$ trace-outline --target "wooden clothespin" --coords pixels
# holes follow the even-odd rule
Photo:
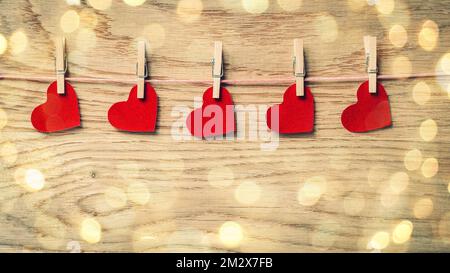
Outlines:
[[[65,39],[66,38],[62,37],[56,40],[56,65],[55,63],[56,69],[57,91],[58,94],[65,94],[65,75],[67,71],[67,60],[65,52]]]
[[[377,74],[378,70],[377,65],[377,38],[372,36],[365,36],[364,39],[365,50],[366,56],[366,62],[369,81],[369,93],[373,94],[377,92]]]
[[[148,74],[148,70],[146,56],[146,42],[144,41],[139,41],[138,44],[138,48],[137,69],[136,73],[137,77],[137,96],[139,99],[143,99],[145,95],[145,79],[147,78]]]
[[[294,74],[296,81],[296,95],[299,96],[304,96],[304,80],[306,73],[305,74],[304,63],[304,55],[303,40],[301,39],[294,39]]]
[[[222,52],[222,42],[220,41],[215,41],[214,46],[214,57],[212,61],[213,71],[212,70],[213,84],[213,98],[218,99],[220,98],[220,91],[221,79],[223,75],[223,71]]]

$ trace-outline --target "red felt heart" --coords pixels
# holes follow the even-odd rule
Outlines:
[[[273,106],[268,109],[266,117],[267,125],[271,130],[284,134],[305,133],[312,132],[314,128],[314,98],[309,87],[305,87],[305,91],[304,96],[300,97],[296,95],[296,84],[293,84],[285,91],[282,103]]]
[[[137,97],[137,86],[135,85],[131,90],[127,101],[118,102],[112,105],[108,112],[108,119],[111,125],[116,128],[123,131],[138,132],[154,132],[156,126],[157,114],[158,100],[156,92],[150,84],[146,82],[145,87],[145,92],[143,100]]]
[[[383,85],[377,83],[377,93],[373,94],[369,93],[368,85],[368,80],[358,87],[357,96],[357,103],[349,106],[342,112],[341,119],[342,124],[349,132],[366,132],[386,127],[392,124],[389,100]]]
[[[203,93],[203,103],[201,108],[196,109],[190,113],[186,120],[187,128],[193,136],[200,137],[208,137],[224,135],[235,131],[234,106],[231,94],[225,88],[221,88],[220,93],[220,98],[215,100],[212,96],[213,90],[212,86]]]
[[[34,109],[31,115],[31,121],[34,128],[41,132],[54,132],[68,129],[80,126],[80,116],[77,97],[74,89],[69,83],[65,82],[65,94],[57,94],[57,81],[51,83],[47,90],[47,100],[45,103],[38,106]]]

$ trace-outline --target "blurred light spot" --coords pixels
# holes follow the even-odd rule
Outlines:
[[[419,44],[424,50],[428,51],[432,51],[435,47],[437,43],[439,36],[439,30],[438,26],[434,21],[428,20],[423,24],[423,25],[421,30],[419,34]]]
[[[447,244],[450,244],[450,212],[446,212],[442,217],[439,223],[438,230],[439,235],[443,242]]]
[[[409,175],[404,172],[396,172],[391,176],[389,184],[390,184],[390,187],[394,193],[399,193],[405,190],[407,187],[409,183]]]
[[[419,169],[422,163],[423,158],[422,157],[422,152],[421,154],[420,150],[414,149],[407,152],[406,153],[404,159],[404,164],[406,169],[410,171]]]
[[[421,138],[425,141],[432,141],[436,136],[438,131],[438,127],[436,123],[433,119],[428,119],[424,121],[423,121],[420,126],[420,134]]]
[[[424,81],[420,81],[414,86],[413,91],[413,98],[416,103],[420,105],[423,105],[427,103],[430,98],[431,94],[431,92],[430,88]]]
[[[384,189],[381,193],[380,200],[382,205],[387,208],[393,207],[398,201],[398,194],[389,187],[390,188]]]
[[[210,185],[217,188],[222,188],[230,186],[234,181],[234,174],[231,168],[224,166],[220,166],[222,167],[216,167],[211,169],[208,174],[207,178]]]
[[[449,194],[450,192],[450,182],[448,185],[448,189],[447,187]]]
[[[35,169],[27,169],[25,172],[25,185],[28,190],[33,191],[37,191],[42,190],[45,184],[45,180],[44,176],[39,170]]]
[[[111,7],[112,1],[113,0],[88,0],[87,3],[95,9],[100,10],[105,10]]]
[[[84,9],[80,12],[79,17],[80,15],[80,25],[86,28],[94,28],[97,26],[98,22],[98,18],[96,12],[91,9]]]
[[[7,125],[8,119],[6,112],[1,108],[0,109],[0,130],[4,128]]]
[[[338,25],[334,17],[330,15],[326,14],[320,16],[314,20],[314,27],[317,34],[323,42],[333,42],[337,39],[338,35]]]
[[[367,4],[367,0],[347,0],[348,5],[352,11],[361,11]]]
[[[18,156],[17,153],[17,149],[15,144],[10,142],[6,142],[2,147],[0,152],[3,159],[7,164],[12,164],[16,162]]]
[[[242,4],[245,10],[250,13],[255,14],[260,14],[266,11],[269,5],[269,1],[267,0],[242,0]]]
[[[107,204],[113,208],[121,208],[125,206],[127,201],[127,197],[124,191],[121,189],[117,187],[108,187],[105,191],[104,197]]]
[[[133,233],[133,249],[138,252],[147,251],[159,246],[163,243],[159,235],[163,232],[152,226],[144,226],[136,229]]]
[[[69,5],[78,5],[79,7],[80,3],[80,0],[66,0],[66,3]]]
[[[415,217],[419,219],[423,219],[426,218],[432,213],[433,209],[433,203],[431,199],[427,198],[421,198],[423,199],[419,199],[414,205],[413,212]]]
[[[398,74],[407,77],[411,75],[412,69],[412,65],[408,57],[404,56],[398,56],[400,57],[396,57],[392,63],[392,70],[393,74]]]
[[[390,237],[389,233],[382,231],[375,233],[371,239],[368,245],[368,248],[371,249],[381,250],[384,249],[389,246],[390,241]]]
[[[260,197],[261,192],[261,188],[256,183],[249,181],[241,183],[236,189],[235,192],[235,199],[239,202],[243,204],[247,204],[247,205],[255,203]]]
[[[445,53],[447,54],[444,54],[442,58],[441,58],[439,62],[442,70],[445,74],[450,75],[450,53]]]
[[[177,7],[177,13],[181,20],[187,23],[190,23],[195,21],[199,19],[203,10],[203,4],[201,0],[180,0]]]
[[[239,246],[243,238],[243,232],[241,227],[238,223],[230,221],[228,221],[223,224],[220,228],[219,232],[219,236],[221,241],[226,247],[233,248]]]
[[[99,242],[101,239],[102,234],[101,225],[93,218],[87,218],[82,221],[81,225],[80,234],[81,238],[87,242],[93,244]]]
[[[429,178],[433,177],[434,176],[437,174],[439,168],[438,164],[438,160],[434,158],[427,158],[423,163],[421,170],[424,177]]]
[[[384,15],[388,15],[392,13],[395,7],[395,3],[394,0],[378,0],[376,4],[376,9],[377,7],[378,12]]]
[[[95,47],[96,46],[97,38],[95,33],[92,29],[82,28],[84,29],[80,29],[77,35],[77,41],[76,39],[77,45],[77,49],[83,51],[87,51]]]
[[[395,25],[393,26],[392,26],[389,32],[389,39],[392,44],[396,47],[400,48],[404,46],[406,44],[407,40],[407,33],[404,27],[400,25]]]
[[[319,200],[321,196],[326,190],[326,180],[324,177],[318,176],[308,178],[305,182],[300,188],[298,192],[298,201],[301,205],[306,206],[311,206],[317,203]]]
[[[295,11],[299,9],[302,5],[303,0],[277,0],[278,4],[283,10],[288,11]]]
[[[365,197],[361,194],[356,192],[352,192],[352,193],[345,197],[343,201],[344,210],[346,214],[354,216],[355,215],[357,215],[364,209],[365,205]]]
[[[402,244],[406,242],[410,239],[413,229],[413,225],[411,221],[405,220],[403,221],[402,221],[395,227],[392,235],[392,239],[394,243],[398,244]]]
[[[7,40],[4,35],[0,34],[0,55],[4,54],[4,53],[6,50],[8,45],[7,44]]]
[[[129,199],[133,202],[140,205],[144,205],[148,203],[150,199],[150,193],[148,188],[146,184],[141,182],[133,182],[128,186],[127,193]]]
[[[79,26],[80,22],[80,18],[77,12],[73,10],[67,10],[62,16],[60,20],[60,26],[63,31],[67,33],[70,33],[75,31]]]
[[[145,40],[149,41],[149,47],[152,49],[160,48],[164,45],[166,36],[165,28],[161,25],[156,23],[148,25],[144,29],[142,35],[143,35]]]
[[[12,54],[16,55],[22,53],[27,48],[28,42],[28,38],[24,32],[20,30],[16,31],[11,35],[9,42],[9,45],[11,49]]]
[[[123,0],[127,5],[135,7],[136,6],[143,5],[141,4],[145,3],[146,0]]]

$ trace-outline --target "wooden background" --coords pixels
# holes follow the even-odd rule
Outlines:
[[[181,106],[193,108],[194,97],[200,97],[207,85],[153,84],[160,99],[158,125],[156,134],[137,134],[118,132],[107,121],[107,111],[113,103],[126,99],[132,84],[84,83],[73,82],[79,98],[82,128],[51,134],[37,133],[30,124],[30,114],[34,107],[45,101],[45,92],[49,82],[0,79],[0,171],[0,251],[80,251],[84,252],[123,251],[221,251],[262,252],[341,251],[448,252],[450,240],[449,188],[450,174],[450,101],[445,80],[430,78],[382,82],[389,93],[394,127],[365,134],[351,134],[340,125],[340,112],[354,101],[359,82],[311,84],[316,103],[315,133],[302,136],[280,137],[277,150],[261,150],[262,139],[246,139],[217,141],[177,140],[180,135],[171,128],[180,118],[173,110]],[[224,41],[225,79],[292,78],[292,38],[304,38],[308,76],[364,75],[363,36],[368,34],[378,36],[380,74],[434,73],[444,67],[450,41],[450,1],[398,1],[380,0],[379,7],[368,5],[366,1],[302,1],[260,1],[252,6],[252,1],[148,0],[137,8],[115,0],[103,10],[96,1],[69,1],[81,5],[69,5],[64,1],[0,0],[0,32],[8,43],[0,58],[0,74],[54,76],[54,36],[66,35],[70,77],[98,77],[135,78],[136,40],[146,38],[150,45],[148,56],[151,79],[209,79],[211,74],[210,60],[213,52],[213,40]],[[275,86],[228,86],[236,104],[244,106],[278,104],[287,85]],[[411,171],[405,168],[405,153],[418,149],[424,160],[408,161]],[[393,25],[401,25],[407,33],[405,44],[400,33],[389,34]],[[434,167],[427,158],[435,158],[438,163],[438,174],[427,178]],[[45,180],[42,190],[32,188],[39,176],[41,172]],[[426,127],[420,135],[421,123],[433,119],[437,126]],[[410,239],[402,222],[413,228]],[[230,220],[232,228],[220,230],[222,225]],[[412,92],[418,83],[421,88],[417,93]],[[410,180],[405,189],[405,173]],[[432,130],[437,128],[437,135],[433,138]]]

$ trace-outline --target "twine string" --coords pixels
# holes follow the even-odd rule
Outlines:
[[[220,82],[227,85],[266,85],[287,84],[295,82],[295,77],[289,78],[264,78],[246,79],[225,79]],[[305,82],[315,83],[326,82],[356,82],[369,80],[367,75],[350,75],[348,76],[328,76],[306,77]],[[65,77],[67,81],[83,83],[135,83],[137,79],[127,78],[95,77]],[[385,80],[397,80],[419,78],[450,77],[450,75],[446,73],[418,73],[409,75],[395,74],[378,75],[376,79]],[[213,79],[150,79],[145,82],[159,84],[157,83],[166,84],[206,84],[204,85],[212,84]],[[48,82],[56,80],[56,77],[52,76],[17,75],[7,74],[0,74],[0,80],[20,80],[25,81]]]

